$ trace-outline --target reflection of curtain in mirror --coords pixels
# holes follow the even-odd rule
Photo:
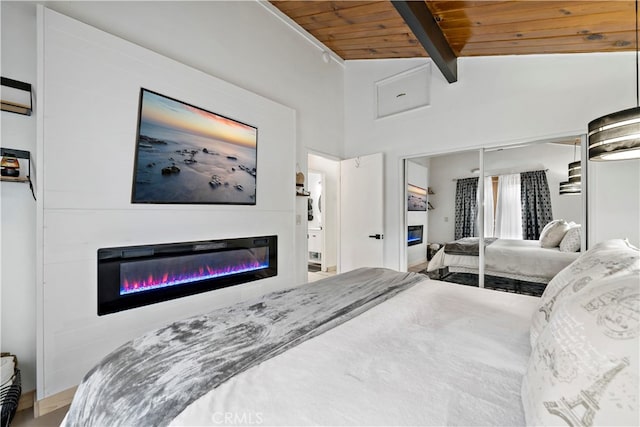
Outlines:
[[[489,176],[484,178],[484,237],[495,237],[494,222],[494,210],[493,189],[493,185],[492,178],[493,177]]]
[[[501,175],[498,180],[498,190],[496,212],[495,237],[506,239],[522,239],[522,221],[521,198],[521,183],[520,174]]]
[[[545,170],[526,172],[521,173],[521,193],[523,237],[527,240],[537,240],[544,226],[553,219],[550,193]]]
[[[456,186],[455,215],[455,240],[466,237],[472,237],[477,235],[476,223],[477,213],[477,198],[478,178],[459,179]]]

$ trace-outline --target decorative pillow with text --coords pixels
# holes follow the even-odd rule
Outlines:
[[[587,286],[593,281],[608,277],[622,276],[632,274],[640,275],[640,251],[622,239],[614,239],[598,243],[582,254],[572,263],[557,274],[549,283],[540,299],[539,308],[533,315],[530,332],[530,340],[532,349],[538,336],[550,321],[555,305],[561,300],[578,292]]]
[[[527,425],[614,426],[640,426],[639,398],[640,376],[639,368],[640,360],[640,281],[637,273],[616,277],[610,277],[596,281],[580,292],[561,301],[558,305],[552,319],[536,341],[523,382],[521,395]]]

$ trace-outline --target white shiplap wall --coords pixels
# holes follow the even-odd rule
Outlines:
[[[169,322],[293,284],[295,272],[289,267],[294,261],[295,211],[294,195],[296,116],[293,110],[238,87],[62,15],[43,8],[41,18],[38,120],[39,220],[38,280],[38,400],[77,384],[88,370],[111,350],[140,333]],[[174,205],[131,205],[130,200],[140,86],[256,126],[259,130],[257,192],[257,206]],[[101,247],[238,237],[275,234],[279,237],[279,272],[277,277],[100,317],[96,313],[97,249]]]

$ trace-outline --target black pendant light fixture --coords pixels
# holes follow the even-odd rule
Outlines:
[[[576,195],[581,194],[581,184],[580,182],[574,183],[568,181],[564,181],[559,183],[559,194],[562,195]]]
[[[638,84],[639,75],[638,68],[638,0],[635,1],[636,71],[636,107],[617,112],[595,119],[588,124],[588,156],[590,160],[599,161],[635,159],[640,158],[640,90]]]
[[[574,161],[568,164],[568,181],[560,182],[559,185],[559,195],[572,194],[581,194],[581,160],[576,161],[576,154],[577,142],[574,142]]]
[[[580,161],[576,161],[568,164],[568,174],[569,182],[575,182],[580,183],[581,181],[581,163]]]
[[[572,183],[581,183],[581,178],[582,174],[581,169],[581,160],[576,160],[577,142],[574,142],[574,161],[568,164],[568,181]]]

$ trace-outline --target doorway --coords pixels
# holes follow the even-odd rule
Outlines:
[[[308,170],[306,183],[310,194],[307,201],[307,244],[308,278],[309,282],[317,280],[336,274],[337,268],[339,241],[339,203],[340,164],[339,160],[326,157],[320,154],[309,153],[307,161]]]

